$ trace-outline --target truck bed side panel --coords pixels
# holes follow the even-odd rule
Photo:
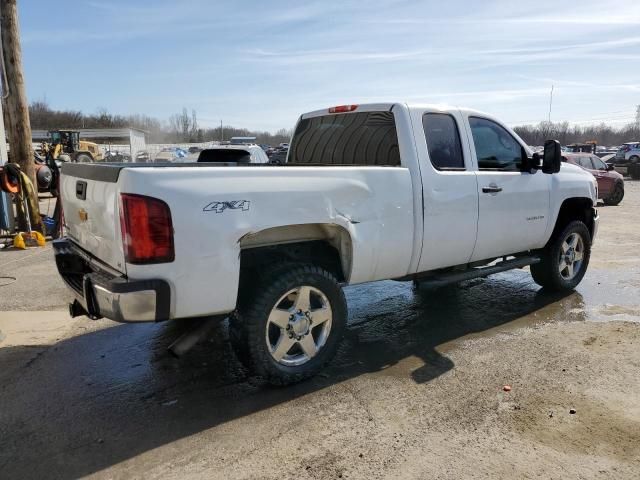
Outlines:
[[[349,232],[352,242],[352,271],[346,273],[351,283],[398,277],[408,273],[413,246],[413,194],[409,170],[401,167],[341,167],[233,167],[209,169],[191,168],[123,169],[118,182],[121,191],[159,197],[170,205],[175,233],[176,260],[172,263],[151,265],[128,265],[127,272],[131,279],[162,278],[170,282],[172,290],[172,317],[184,317],[228,312],[235,308],[240,268],[240,241],[245,235],[274,227],[315,223],[339,225]]]

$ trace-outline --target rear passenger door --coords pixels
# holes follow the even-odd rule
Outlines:
[[[463,120],[458,110],[415,109],[411,112],[421,172],[423,188],[423,244],[417,271],[426,271],[444,267],[467,263],[472,254],[476,239],[478,216],[478,204],[477,183],[468,143],[464,141]]]

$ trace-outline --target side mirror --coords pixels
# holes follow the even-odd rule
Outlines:
[[[561,161],[561,157],[562,153],[560,143],[556,140],[546,140],[544,146],[544,150],[542,170],[544,173],[551,174],[557,173],[560,171]]]
[[[611,164],[607,164],[607,171],[611,171],[615,170],[615,165]]]

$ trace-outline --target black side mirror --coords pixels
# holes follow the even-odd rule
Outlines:
[[[551,174],[558,173],[560,170],[562,153],[560,143],[556,140],[546,140],[544,146],[544,150],[542,170],[544,173]]]
[[[607,164],[607,171],[611,171],[615,170],[615,165],[611,164]]]

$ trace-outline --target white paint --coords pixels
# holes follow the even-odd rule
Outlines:
[[[172,288],[171,316],[175,318],[228,312],[235,309],[240,269],[240,242],[244,235],[287,225],[328,224],[343,228],[351,238],[351,270],[345,273],[351,284],[400,277],[410,274],[518,252],[543,246],[550,237],[562,200],[573,197],[586,197],[595,202],[595,188],[592,176],[577,167],[563,165],[560,174],[479,171],[467,118],[471,113],[492,119],[512,133],[502,122],[482,113],[441,106],[408,106],[404,104],[378,104],[358,107],[358,111],[392,110],[395,117],[402,167],[319,166],[274,168],[254,167],[184,167],[124,168],[116,185],[90,181],[87,202],[75,201],[75,178],[63,177],[63,200],[71,235],[81,246],[105,262],[124,272],[122,249],[117,211],[117,197],[120,192],[135,193],[160,198],[170,206],[175,230],[175,261],[167,264],[126,266],[126,273],[131,279],[159,278],[167,280]],[[460,128],[466,171],[437,171],[430,163],[421,118],[428,111],[446,112],[454,116]],[[242,202],[247,208],[202,210],[213,202]],[[504,191],[494,195],[482,194],[482,186],[490,182],[500,183]],[[90,220],[81,226],[76,211],[82,207],[88,211]],[[327,109],[306,114],[302,118],[328,114]],[[524,142],[513,134],[526,149]]]

